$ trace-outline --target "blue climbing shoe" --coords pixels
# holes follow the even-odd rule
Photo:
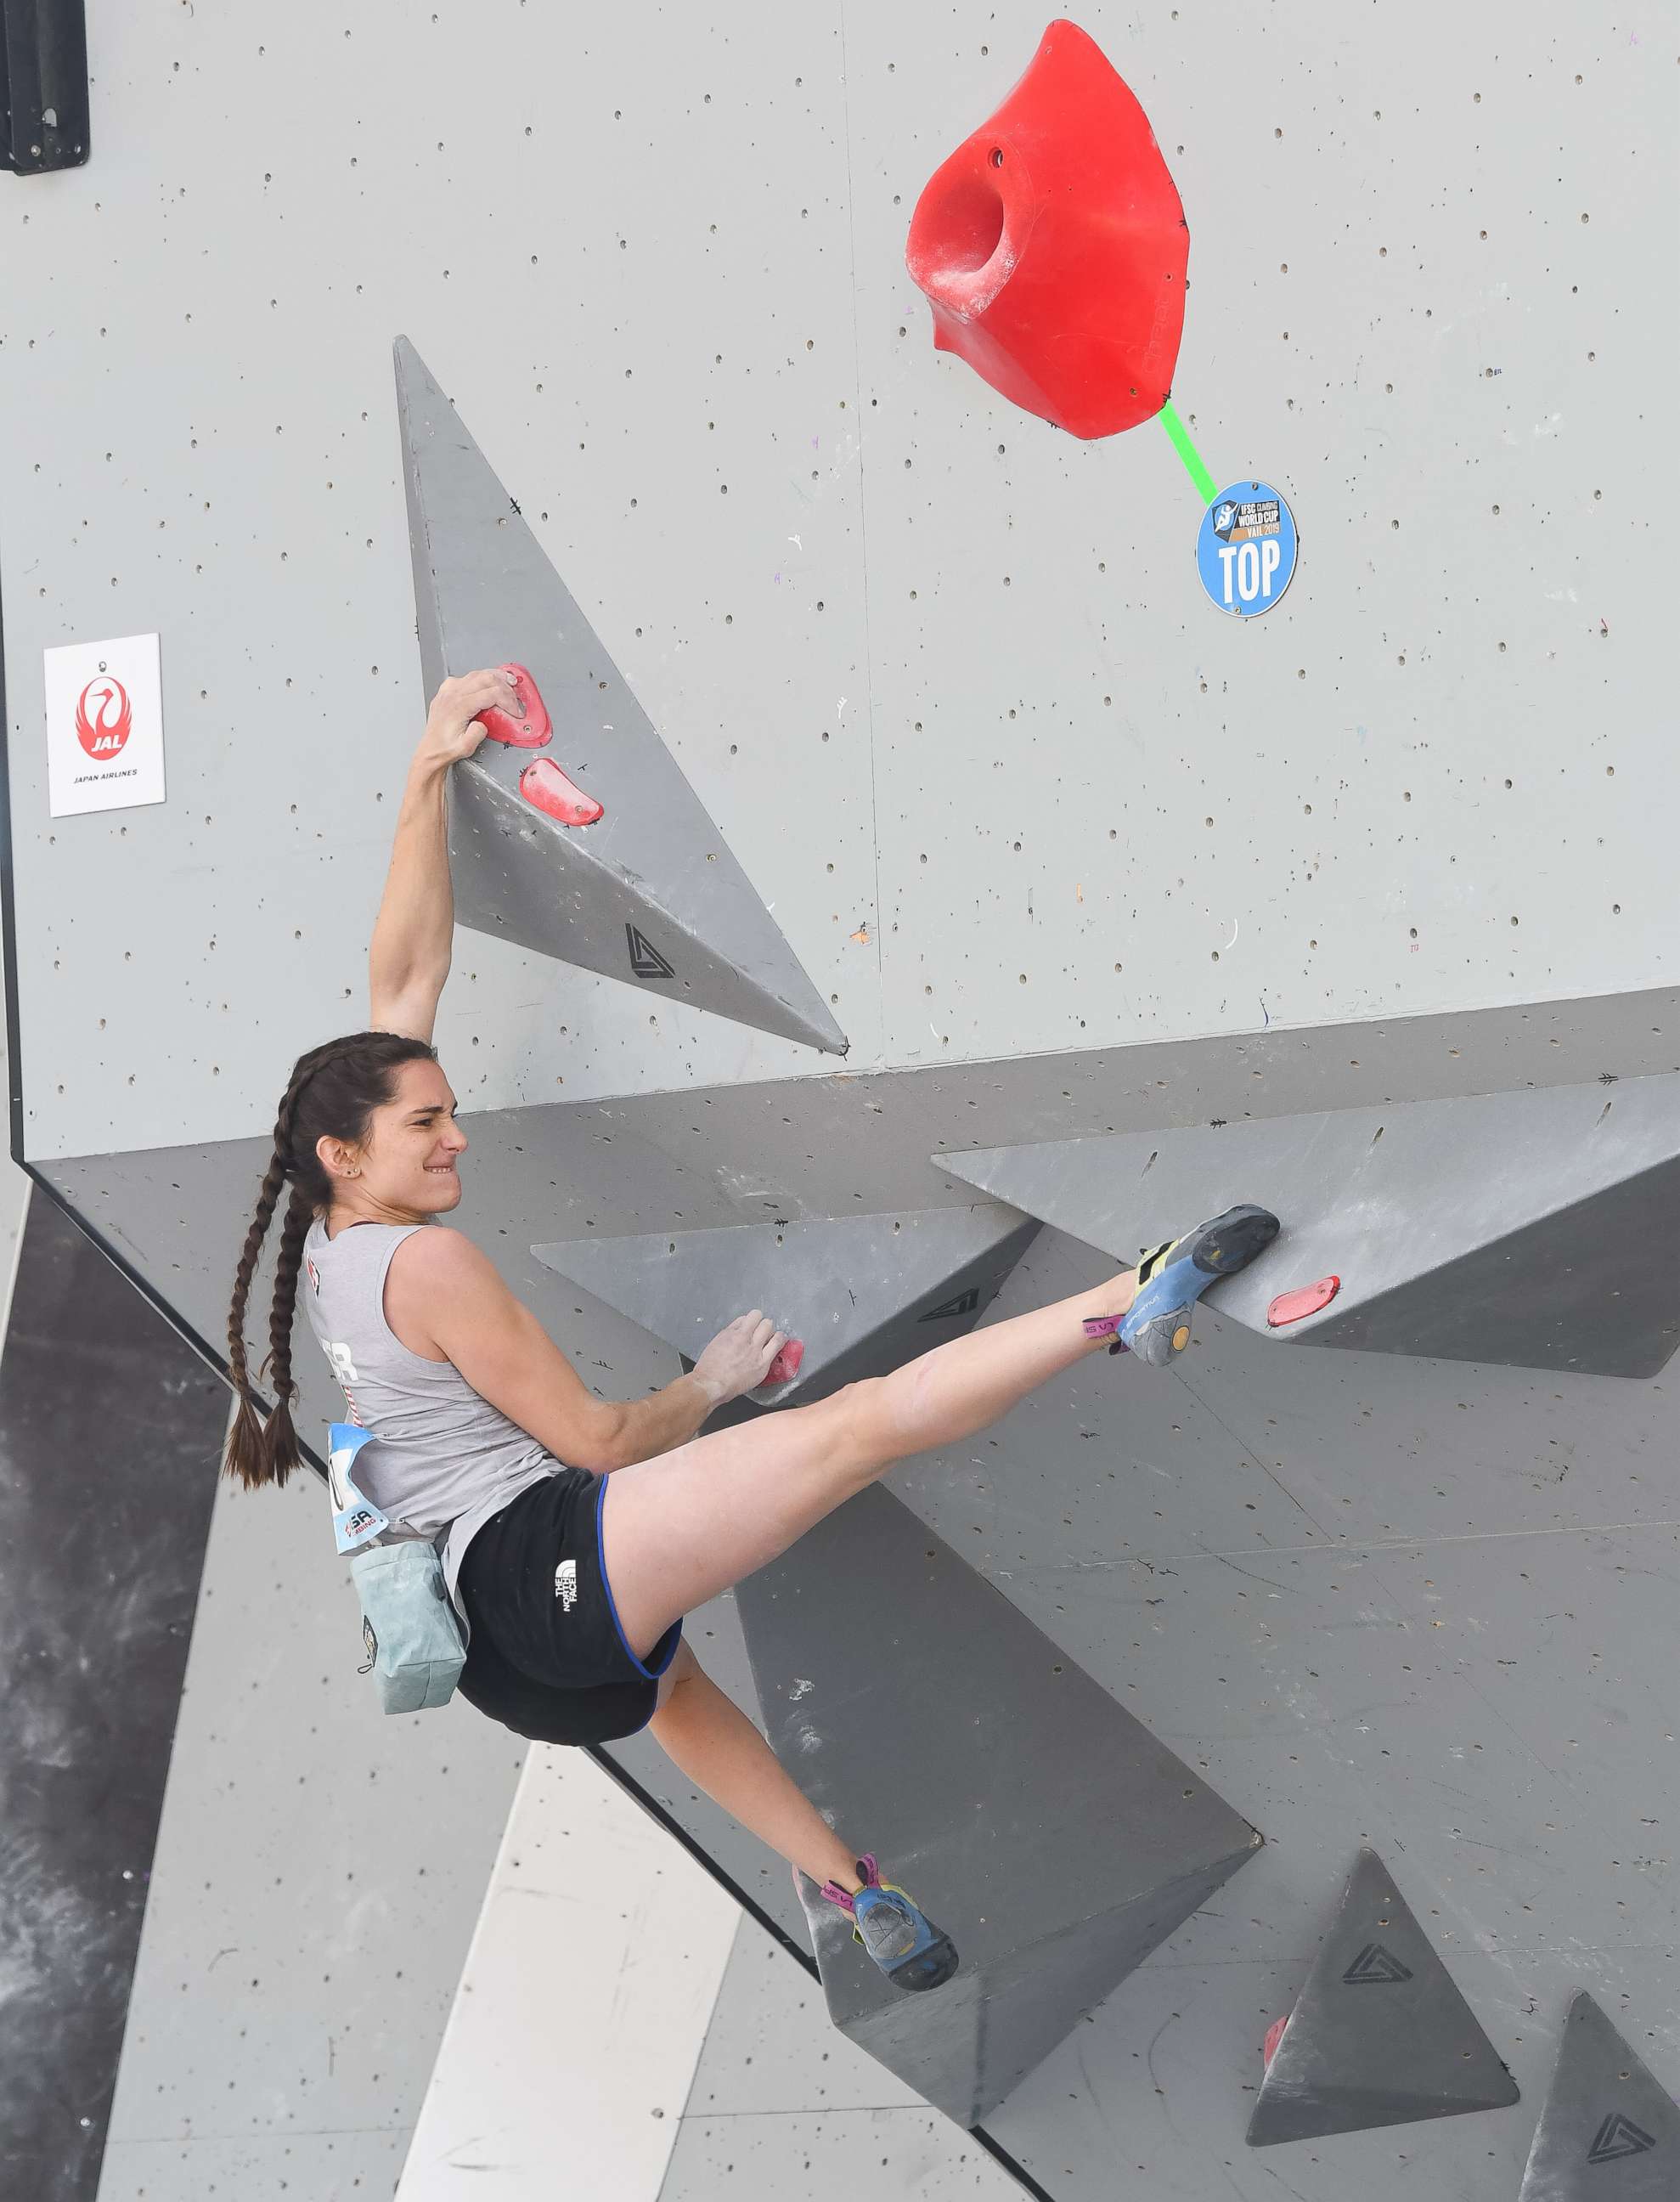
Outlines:
[[[874,1964],[897,1988],[913,1992],[928,1991],[946,1983],[958,1969],[959,1956],[948,1934],[929,1920],[901,1887],[881,1880],[874,1857],[866,1855],[855,1863],[864,1886],[855,1895],[831,1881],[822,1884],[820,1894],[852,1916],[855,1936]]]
[[[1132,1306],[1118,1327],[1117,1341],[1150,1366],[1165,1366],[1189,1344],[1192,1306],[1210,1285],[1245,1268],[1278,1235],[1279,1220],[1272,1213],[1255,1205],[1239,1205],[1201,1225],[1183,1238],[1150,1250],[1139,1260],[1138,1282]]]

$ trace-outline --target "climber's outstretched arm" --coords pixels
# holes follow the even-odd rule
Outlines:
[[[432,701],[424,734],[410,766],[397,824],[390,868],[369,950],[370,1027],[431,1041],[438,1000],[451,965],[453,901],[448,856],[447,783],[450,766],[476,751],[486,732],[477,715],[495,705],[517,717],[524,715],[510,675],[499,668],[445,680]]]

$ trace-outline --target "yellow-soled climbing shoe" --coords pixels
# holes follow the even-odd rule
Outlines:
[[[1194,1302],[1213,1284],[1244,1269],[1276,1239],[1281,1225],[1273,1213],[1247,1204],[1231,1209],[1176,1240],[1147,1251],[1137,1266],[1138,1283],[1132,1306],[1117,1327],[1117,1342],[1151,1366],[1165,1366],[1188,1345]]]

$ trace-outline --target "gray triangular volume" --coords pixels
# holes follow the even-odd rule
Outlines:
[[[512,500],[410,343],[397,339],[395,359],[422,670],[428,698],[446,675],[511,660],[530,668],[554,721],[552,743],[535,753],[488,740],[452,774],[450,849],[457,917],[465,925],[711,1013],[841,1055],[848,1040]],[[535,756],[552,760],[605,810],[594,825],[567,827],[534,807],[520,792],[521,774]]]
[[[1680,1273],[1669,1251],[1680,1228],[1680,1076],[1669,1074],[1603,1085],[1559,1087],[1031,1145],[934,1157],[937,1166],[1120,1259],[1238,1201],[1254,1201],[1278,1213],[1283,1230],[1262,1262],[1213,1290],[1218,1313],[1266,1334],[1273,1298],[1334,1275],[1340,1288],[1320,1310],[1268,1335],[1313,1345],[1626,1376],[1654,1375],[1680,1345]]]
[[[1109,1993],[1260,1848],[1254,1827],[902,1502],[875,1483],[737,1587],[735,1599],[768,1742],[817,1810],[870,1832],[886,1872],[903,1879],[958,1947],[960,1969],[933,1994],[907,1994],[890,1983],[854,1942],[845,1915],[801,1887],[830,2017],[838,2029],[965,2128],[984,2117]]]
[[[1574,1997],[1565,2017],[1556,2068],[1528,2159],[1518,2202],[1673,2202],[1680,2193],[1680,2109],[1587,1993]]]
[[[1252,2146],[1507,2106],[1519,2098],[1516,2085],[1374,1851],[1361,1849],[1348,1879],[1339,1909],[1267,2069],[1246,2137]]]
[[[750,1396],[767,1406],[815,1396],[864,1374],[883,1373],[968,1328],[996,1293],[1041,1227],[1000,1204],[982,1206],[584,1239],[532,1246],[533,1257],[640,1324],[691,1360],[733,1317],[758,1306],[806,1349],[796,1378]]]

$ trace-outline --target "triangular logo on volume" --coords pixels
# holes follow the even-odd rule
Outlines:
[[[1356,1985],[1367,1983],[1395,1984],[1412,1980],[1413,1971],[1379,1944],[1372,1943],[1366,1946],[1342,1976],[1344,1985]]]
[[[626,923],[626,929],[631,969],[636,976],[642,979],[675,978],[674,969],[633,923]]]
[[[955,1319],[976,1312],[979,1304],[979,1293],[978,1288],[971,1288],[925,1311],[916,1319],[921,1322],[946,1319]]]
[[[1612,2112],[1603,2120],[1589,2150],[1587,2160],[1589,2164],[1597,2165],[1648,2152],[1657,2146],[1654,2138],[1619,2112]]]

